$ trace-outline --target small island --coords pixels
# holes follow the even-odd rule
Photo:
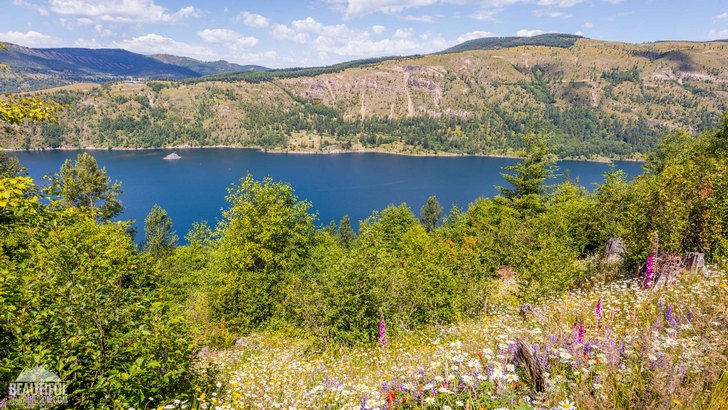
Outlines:
[[[175,152],[168,155],[163,158],[165,160],[177,160],[182,158]]]

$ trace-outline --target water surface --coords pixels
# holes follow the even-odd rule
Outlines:
[[[195,221],[206,220],[212,224],[220,217],[222,208],[227,206],[225,199],[227,188],[250,172],[258,179],[268,176],[291,184],[299,197],[311,201],[321,226],[348,213],[355,223],[390,204],[406,203],[417,213],[430,195],[436,195],[447,211],[453,203],[463,207],[480,196],[494,196],[497,192],[494,186],[507,184],[501,175],[502,167],[516,163],[516,159],[483,157],[419,157],[370,153],[355,153],[324,155],[267,153],[250,149],[211,148],[202,149],[176,150],[182,159],[169,161],[161,159],[171,151],[165,150],[123,151],[89,151],[106,170],[111,178],[122,182],[124,211],[122,218],[135,220],[139,233],[137,240],[142,239],[144,218],[155,203],[166,209],[172,218],[179,236],[183,237]],[[44,174],[57,171],[67,158],[75,158],[81,151],[14,152],[38,184]],[[610,164],[584,161],[563,161],[558,164],[561,173],[568,169],[571,177],[590,190],[603,181],[603,174],[609,170]],[[642,164],[637,162],[615,162],[614,166],[632,176],[640,174]]]

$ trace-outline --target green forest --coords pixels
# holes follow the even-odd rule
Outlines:
[[[400,143],[414,151],[474,154],[491,153],[513,153],[523,149],[522,137],[535,132],[550,134],[548,141],[554,154],[562,158],[597,157],[630,158],[643,154],[654,148],[660,135],[667,130],[649,125],[644,117],[628,121],[587,106],[563,108],[553,105],[554,98],[546,83],[536,82],[515,85],[513,94],[507,94],[502,101],[487,106],[474,118],[417,117],[396,119],[370,118],[363,120],[346,120],[340,112],[326,105],[309,101],[288,93],[292,106],[284,110],[258,105],[244,105],[245,116],[234,125],[240,133],[224,142],[267,149],[281,149],[289,146],[291,135],[297,133],[329,137],[344,150],[358,143],[365,148],[378,148],[385,144]],[[210,116],[216,99],[223,98],[233,104],[241,103],[233,92],[210,93],[200,102],[194,115],[195,121],[188,124],[178,122],[177,114],[166,108],[150,106],[146,95],[133,98],[118,96],[111,99],[110,111],[123,111],[120,116],[102,115],[98,120],[98,129],[103,131],[95,135],[93,143],[97,146],[137,148],[190,144],[194,146],[214,145],[220,142],[215,130],[203,125]],[[64,146],[81,146],[77,139],[80,131],[72,121],[45,124],[39,127],[43,146],[53,148]],[[72,107],[67,115],[78,120],[100,114],[98,109],[78,107],[81,94],[73,92],[57,92],[51,96],[52,101]],[[521,104],[523,99],[532,99],[548,105],[543,111],[516,112],[500,107]],[[122,114],[130,103],[136,108],[134,114]],[[707,124],[715,125],[718,119],[708,115]],[[150,88],[167,87],[159,83],[150,83]],[[93,92],[103,95],[109,92],[101,89]],[[24,148],[32,148],[29,137]]]
[[[444,216],[435,196],[419,211],[403,204],[372,212],[355,233],[348,217],[321,229],[309,203],[298,198],[292,186],[261,175],[245,175],[228,192],[226,206],[217,225],[198,224],[180,240],[167,213],[157,205],[150,211],[137,245],[129,222],[114,219],[123,209],[118,186],[87,152],[67,162],[46,181],[33,181],[11,154],[0,156],[0,393],[25,368],[42,363],[68,382],[69,408],[269,408],[285,404],[314,408],[455,408],[540,408],[571,405],[606,408],[675,408],[676,403],[691,403],[696,408],[721,409],[728,391],[725,275],[716,272],[711,280],[687,274],[670,286],[665,262],[695,251],[702,253],[713,271],[721,271],[728,248],[728,115],[720,128],[699,134],[669,133],[656,142],[641,176],[629,181],[621,172],[611,172],[593,194],[572,182],[548,186],[554,157],[542,134],[525,133],[518,141],[526,154],[519,163],[503,171],[508,183],[495,198],[481,198]],[[526,331],[483,343],[496,348],[473,347],[467,362],[461,340],[474,331],[482,338],[500,317],[522,325]],[[323,108],[304,106],[302,113],[270,120],[295,129],[303,118],[321,119],[307,126],[325,128],[333,115]],[[438,122],[419,135],[403,122],[364,125],[438,140]],[[623,319],[605,286],[639,296],[624,303],[633,307]],[[624,248],[616,262],[603,259],[602,252],[610,238],[621,238]],[[372,390],[358,390],[364,373],[394,378]],[[384,371],[389,360],[420,370],[395,376]],[[584,114],[555,112],[550,120],[576,121]],[[277,382],[307,370],[313,372],[274,391]],[[350,360],[325,371],[316,360]],[[431,354],[447,357],[418,365],[410,364]],[[139,123],[108,120],[110,130]],[[326,372],[348,372],[335,384]],[[529,347],[548,334],[541,350]],[[567,306],[583,306],[578,312],[560,311]],[[554,316],[539,316],[541,309],[553,309]],[[255,356],[287,351],[281,356]]]

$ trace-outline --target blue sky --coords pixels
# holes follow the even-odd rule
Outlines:
[[[145,54],[164,53],[187,56],[204,60],[223,59],[242,64],[259,64],[271,67],[309,66],[327,64],[372,56],[405,55],[438,51],[468,39],[489,36],[533,35],[548,32],[576,33],[592,38],[636,43],[674,39],[700,41],[728,38],[728,2],[715,0],[676,1],[670,0],[303,0],[296,1],[153,0],[0,0],[0,40],[32,47],[66,47],[121,48]]]

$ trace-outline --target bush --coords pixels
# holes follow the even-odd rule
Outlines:
[[[125,231],[126,225],[119,223],[97,223],[91,213],[74,208],[52,213],[26,192],[32,192],[32,184],[26,184],[22,189],[11,189],[12,198],[0,210],[2,238],[0,297],[3,302],[3,313],[0,317],[0,373],[3,383],[14,380],[23,368],[44,365],[67,382],[70,406],[76,408],[110,408],[145,407],[153,399],[155,404],[170,402],[174,399],[193,399],[195,385],[202,382],[195,367],[195,344],[190,340],[188,326],[181,316],[157,296],[156,274],[137,252],[135,245]],[[5,179],[0,187],[5,188],[12,179]]]
[[[223,220],[217,228],[220,237],[213,252],[213,268],[216,272],[210,299],[213,317],[218,320],[223,319],[235,330],[244,332],[267,324],[273,316],[277,306],[282,305],[281,285],[288,274],[301,265],[314,241],[314,215],[309,214],[310,203],[298,200],[289,184],[274,183],[269,177],[258,183],[250,174],[242,180],[240,185],[230,189],[227,199],[232,206],[223,212]]]

